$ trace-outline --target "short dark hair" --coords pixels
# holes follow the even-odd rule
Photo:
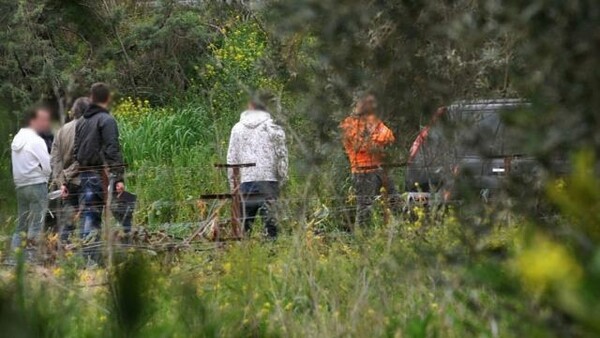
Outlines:
[[[22,125],[23,127],[27,127],[30,125],[31,121],[36,119],[38,117],[38,113],[41,111],[45,111],[49,113],[50,114],[51,112],[49,108],[45,106],[41,105],[36,105],[29,108],[25,111],[24,117],[22,121]]]
[[[81,117],[90,104],[90,99],[87,97],[81,97],[77,99],[76,99],[71,109],[73,116],[76,119]]]
[[[107,84],[99,82],[92,85],[90,92],[91,96],[91,99],[92,103],[101,104],[108,102],[110,97],[111,93],[110,87]]]
[[[273,96],[271,93],[264,91],[259,91],[250,97],[250,104],[257,110],[259,110],[266,111],[268,103],[273,100]]]

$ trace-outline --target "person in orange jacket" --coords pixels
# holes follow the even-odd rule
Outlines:
[[[352,115],[346,118],[340,125],[343,133],[343,142],[345,150],[350,162],[354,187],[357,197],[357,212],[356,221],[358,225],[363,226],[367,224],[371,217],[371,211],[374,200],[384,186],[391,199],[391,203],[394,208],[399,199],[397,190],[392,179],[386,176],[383,168],[385,153],[385,147],[391,145],[395,140],[394,133],[376,116],[377,101],[374,95],[368,94],[359,100]]]

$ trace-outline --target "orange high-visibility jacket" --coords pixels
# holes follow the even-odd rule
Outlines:
[[[384,147],[394,142],[395,138],[393,133],[383,122],[373,115],[367,116],[350,116],[343,121],[340,126],[343,132],[343,141],[346,152],[350,162],[353,173],[363,173],[378,170],[372,167],[383,165],[384,152],[383,154]]]

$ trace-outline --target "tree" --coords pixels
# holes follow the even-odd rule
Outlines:
[[[400,136],[402,149],[407,149],[407,144],[413,140],[415,131],[429,119],[438,106],[450,104],[452,100],[479,97],[503,97],[516,95],[506,71],[513,61],[512,40],[500,34],[478,35],[477,43],[465,43],[456,23],[469,19],[469,14],[481,11],[477,4],[470,1],[444,2],[422,1],[411,2],[401,1],[384,2],[376,1],[325,1],[303,0],[292,2],[273,2],[267,9],[265,19],[282,43],[297,50],[296,55],[311,54],[317,62],[299,63],[293,74],[299,74],[295,84],[298,90],[309,93],[309,109],[323,139],[329,138],[337,126],[341,114],[347,114],[356,91],[367,90],[375,92],[380,100],[384,117],[396,126],[396,131]],[[267,16],[286,20],[268,20]]]

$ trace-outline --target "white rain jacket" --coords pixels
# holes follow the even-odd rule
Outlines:
[[[51,173],[50,158],[46,144],[42,138],[33,130],[29,128],[22,128],[14,138],[11,146],[12,154],[12,160],[13,176],[16,187],[20,187],[43,183],[47,183]]]
[[[228,164],[244,164],[255,163],[256,167],[241,168],[241,183],[263,181],[274,181],[282,184],[287,180],[288,170],[288,153],[286,145],[285,134],[284,130],[274,122],[270,114],[264,111],[250,110],[242,113],[240,120],[232,129],[230,140],[227,160]],[[230,184],[233,189],[232,178],[232,170],[230,170],[229,175]]]

